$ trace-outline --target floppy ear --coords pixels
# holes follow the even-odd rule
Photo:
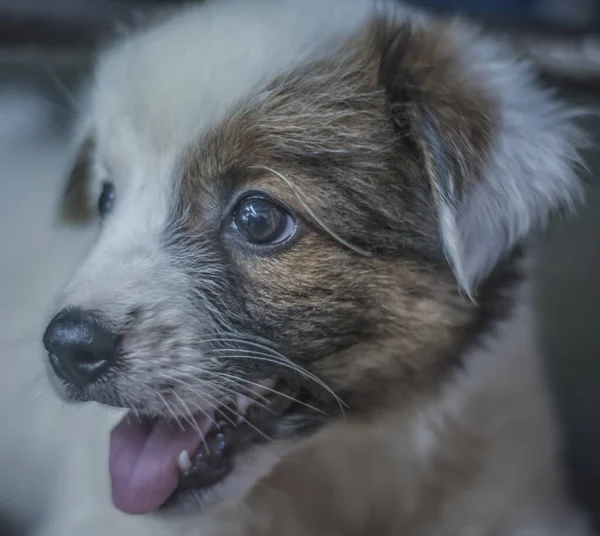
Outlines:
[[[68,176],[67,184],[64,192],[60,209],[60,215],[62,220],[69,223],[81,224],[90,221],[94,215],[94,208],[91,202],[91,159],[94,147],[94,141],[92,135],[87,135],[80,144],[76,152],[74,161],[70,169]]]
[[[472,297],[478,283],[486,277],[503,255],[509,252],[535,229],[544,225],[554,210],[573,207],[582,196],[582,185],[574,170],[579,161],[577,149],[585,139],[573,122],[576,112],[556,100],[538,85],[528,64],[515,58],[498,42],[482,38],[474,28],[453,21],[429,26],[423,23],[416,28],[400,27],[389,34],[380,69],[380,79],[386,91],[393,120],[405,136],[407,128],[419,147],[425,172],[437,207],[440,231],[446,256],[460,285]]]

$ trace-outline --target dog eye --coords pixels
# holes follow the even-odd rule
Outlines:
[[[102,191],[98,201],[98,212],[101,217],[103,217],[109,213],[112,209],[114,205],[116,194],[114,185],[110,182],[104,182],[102,187]]]
[[[271,245],[280,243],[291,237],[296,229],[296,223],[289,213],[283,208],[266,197],[250,196],[241,200],[236,207],[233,214],[232,226],[242,237],[245,241],[257,245]]]

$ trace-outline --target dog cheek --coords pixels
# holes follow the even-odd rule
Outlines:
[[[313,238],[276,257],[256,260],[240,269],[242,275],[239,290],[249,321],[249,327],[254,333],[270,339],[294,358],[307,361],[329,354],[340,348],[353,344],[369,329],[369,289],[360,276],[363,272],[355,262],[350,260],[347,252],[334,249],[320,239]]]

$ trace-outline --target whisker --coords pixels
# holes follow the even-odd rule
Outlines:
[[[235,381],[244,383],[252,385],[266,390],[291,401],[297,403],[323,415],[328,416],[326,412],[318,408],[280,391],[276,389],[269,388],[259,383],[243,378],[231,375],[226,373],[215,371],[210,371],[215,375],[226,378],[231,379]]]
[[[195,421],[192,413],[188,407],[185,402],[178,394],[175,390],[171,389],[170,393],[178,399],[184,411],[187,415],[182,416],[190,425],[193,429],[197,431],[200,436],[203,436],[199,426]]]
[[[248,340],[244,338],[238,338],[229,336],[225,337],[218,337],[207,339],[202,339],[198,342],[201,344],[218,342],[235,343],[262,349],[280,357],[284,358],[286,357],[279,353],[276,349],[269,346],[252,340]]]
[[[178,417],[166,400],[161,394],[159,390],[154,391],[162,401],[164,403],[165,407],[170,414],[172,415],[176,422],[182,430],[183,431],[185,431],[185,427],[180,422]]]
[[[252,428],[267,440],[272,442],[274,440],[248,420],[245,420],[243,415],[241,415],[237,412],[228,408],[237,418],[244,420],[244,423],[248,425]],[[221,412],[231,425],[236,427],[239,425],[234,421],[227,415],[223,412]],[[220,401],[215,397],[208,393],[204,393],[204,397],[205,396],[215,401],[220,406]]]
[[[190,404],[201,413],[207,417],[212,424],[216,426],[216,422],[209,412],[194,402],[192,401],[187,402]],[[204,435],[200,432],[201,441],[207,453],[209,450],[208,444]],[[205,404],[208,405],[211,410],[213,411],[217,410],[215,406],[207,403],[205,398],[201,397]]]
[[[215,396],[211,395],[208,393],[204,393],[204,396],[208,398],[209,400],[213,400],[215,405],[214,406],[216,412],[221,404],[221,403]],[[237,426],[237,423],[229,416],[222,411],[218,412],[233,426]],[[234,411],[231,412],[237,417],[243,417]],[[214,424],[218,425],[218,423]]]
[[[282,360],[282,366],[285,362],[285,366],[302,374],[307,378],[312,380],[333,396],[340,407],[342,414],[344,414],[343,405],[347,406],[335,392],[322,380],[315,375],[299,365],[295,363],[279,352],[268,346],[251,341],[241,339],[229,338],[219,338],[215,339],[209,339],[200,341],[201,343],[214,342],[235,342],[249,346],[259,347],[269,352],[272,357],[277,357]],[[208,354],[214,349],[210,349],[205,352]]]
[[[237,387],[241,387],[250,395],[254,396],[253,403],[266,410],[270,410],[266,396],[258,393],[254,393],[251,389],[246,387],[237,385]],[[190,389],[192,393],[198,396],[203,396],[205,393],[198,389],[193,389],[194,385],[190,382],[185,381],[181,378],[172,377],[170,380]],[[227,385],[219,385],[219,389],[223,390],[227,393],[237,397],[239,394],[246,396],[246,393],[240,393],[239,390],[235,389],[237,383],[233,382],[232,383],[234,387],[230,387]],[[216,372],[210,371],[204,371],[208,374],[216,375]]]
[[[348,407],[346,403],[322,380],[312,373],[284,356],[280,353],[264,345],[248,341],[242,339],[227,337],[229,338],[221,338],[205,339],[201,341],[205,343],[210,342],[233,342],[263,348],[271,353],[265,354],[248,350],[232,350],[239,353],[230,355],[220,356],[226,359],[253,359],[259,361],[267,362],[287,368],[312,381],[329,393],[336,402],[339,408],[341,415],[345,418],[345,411],[344,406]],[[233,351],[222,349],[209,349],[204,352],[208,357],[213,353],[219,353],[223,351]],[[207,374],[212,372],[204,368],[197,367],[199,374]],[[303,403],[296,400],[296,402]]]
[[[256,358],[261,358],[258,360],[263,360],[285,366],[315,381],[321,381],[320,379],[296,363],[292,361],[274,354],[267,354],[249,350],[238,350],[234,350],[239,358],[247,357],[251,359]],[[230,352],[233,350],[225,349],[206,350],[206,355],[209,356],[214,352]],[[233,357],[225,355],[224,358]]]
[[[328,392],[332,396],[339,406],[342,415],[346,415],[343,406],[346,405],[336,393],[319,378],[302,367],[286,359],[277,359],[260,355],[248,355],[232,354],[230,355],[220,356],[226,359],[250,359],[272,363],[289,369],[311,380]],[[208,351],[206,355],[210,355]]]
[[[269,441],[274,441],[270,437],[252,423],[244,419],[244,422]],[[208,393],[204,393],[204,396],[215,401],[217,405],[213,406],[216,411],[220,402],[217,398],[212,395]],[[233,419],[223,412],[220,412],[223,416],[232,426],[237,427],[238,425]],[[243,415],[240,415],[239,413],[228,408],[238,419],[243,419]],[[217,423],[214,424],[217,425]]]
[[[232,410],[228,407],[227,409],[232,412],[235,416],[241,420],[251,428],[262,436],[268,441],[273,441],[273,438],[270,437],[257,426],[253,424],[249,421],[245,419],[243,415],[241,415],[236,411]],[[231,420],[224,412],[220,412],[224,414],[223,415],[232,425],[237,427],[239,425],[236,423],[231,421]]]

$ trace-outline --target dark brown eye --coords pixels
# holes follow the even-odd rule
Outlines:
[[[115,201],[116,194],[114,185],[110,182],[104,182],[102,187],[102,191],[98,201],[98,212],[101,218],[102,217],[106,216],[112,209],[114,205]]]
[[[264,197],[253,196],[244,198],[236,207],[234,211],[232,226],[246,242],[257,245],[272,245],[282,242],[294,234],[297,226],[290,214],[281,207],[269,199]]]

